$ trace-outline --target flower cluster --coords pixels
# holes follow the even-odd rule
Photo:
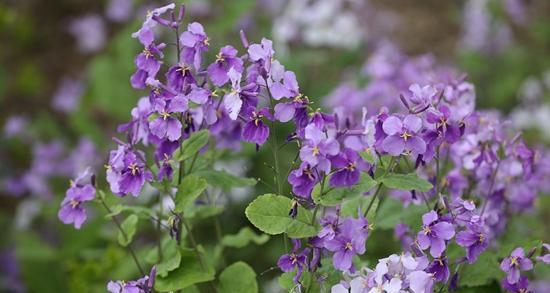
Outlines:
[[[150,11],[140,29],[132,35],[144,48],[135,58],[135,71],[129,81],[135,89],[147,92],[131,112],[131,120],[118,128],[126,140],[115,139],[117,149],[110,151],[105,177],[113,194],[123,197],[129,194],[139,197],[147,183],[173,197],[170,186],[181,184],[186,143],[201,131],[208,130],[215,148],[237,150],[242,142],[253,143],[258,150],[270,141],[276,157],[279,141],[273,125],[278,122],[291,124],[292,129],[284,143],[297,145],[297,154],[285,179],[279,169],[274,170],[279,195],[284,179],[290,184],[292,203],[288,221],[296,221],[302,208],[313,210],[310,228],[316,232],[294,239],[293,249],[279,258],[278,265],[283,272],[294,272],[293,282],[307,287],[301,280],[305,271],[315,276],[323,259],[331,259],[333,268],[343,273],[345,280],[333,287],[333,292],[403,292],[431,292],[435,286],[456,286],[457,265],[474,262],[503,231],[509,216],[529,210],[549,173],[542,165],[550,159],[527,145],[491,112],[475,111],[475,94],[473,86],[465,77],[434,66],[424,58],[410,60],[393,50],[381,50],[368,62],[365,70],[374,80],[364,91],[353,89],[333,94],[331,101],[345,98],[346,102],[328,113],[313,107],[312,102],[301,90],[296,75],[287,69],[276,59],[272,42],[266,38],[252,45],[241,31],[243,53],[229,45],[223,46],[209,65],[205,53],[211,50],[210,40],[202,24],[193,21],[180,33],[185,11],[171,4]],[[395,228],[407,252],[380,260],[375,270],[362,268],[358,257],[366,253],[366,246],[378,200],[385,195],[399,198],[405,204],[426,204],[427,210],[416,233],[402,224]],[[79,228],[87,217],[81,203],[94,198],[94,185],[83,185],[78,178],[70,187],[59,213],[60,219]],[[343,215],[343,201],[325,205],[321,199],[333,190],[355,192],[356,197],[370,201],[368,207],[353,206],[354,212]],[[517,252],[501,266],[509,275],[503,287],[523,284],[518,272],[529,268],[521,253]],[[107,286],[111,292],[128,291],[149,292],[155,273],[150,277],[127,283],[112,282]],[[177,64],[168,64],[163,55],[168,47],[156,34],[160,27],[176,33]],[[179,244],[184,212],[171,211],[169,227]],[[464,248],[464,257],[449,260],[448,248],[453,241]],[[205,151],[206,141],[191,156],[191,171],[199,154]],[[392,176],[407,182],[391,182]],[[368,190],[365,181],[373,182]],[[180,200],[178,209],[187,203]],[[451,278],[451,265],[456,269]]]

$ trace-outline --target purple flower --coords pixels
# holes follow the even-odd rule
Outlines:
[[[242,132],[242,136],[245,141],[250,142],[256,143],[258,145],[263,145],[266,141],[269,136],[270,131],[268,126],[263,123],[262,118],[265,117],[270,120],[273,120],[272,116],[269,112],[268,108],[264,108],[257,112],[253,110],[249,121],[244,125]]]
[[[446,105],[442,105],[437,109],[431,109],[427,111],[426,116],[426,121],[431,124],[435,125],[436,130],[432,132],[429,132],[428,136],[432,136],[436,139],[443,139],[450,144],[454,143],[459,139],[461,135],[460,126],[455,122],[450,120],[451,118],[451,110]]]
[[[183,61],[187,64],[193,64],[195,70],[199,70],[201,66],[202,58],[202,53],[208,51],[209,45],[209,39],[206,34],[203,27],[200,23],[195,22],[188,24],[187,30],[182,33],[179,40],[182,46],[181,57]]]
[[[156,275],[156,267],[154,266],[151,270],[150,274],[141,278],[137,280],[127,281],[110,281],[107,285],[107,291],[111,293],[148,293],[152,292],[154,286]]]
[[[433,86],[427,85],[422,87],[418,84],[413,84],[409,87],[409,91],[412,93],[409,97],[409,99],[414,105],[411,110],[416,111],[420,110],[422,108],[426,105],[431,103],[437,92],[437,91]]]
[[[299,94],[294,97],[293,101],[284,103],[279,103],[275,105],[274,109],[275,115],[274,115],[277,120],[281,122],[287,122],[296,117],[298,112],[299,113],[298,109],[305,108],[309,103],[309,99],[305,96]],[[306,117],[307,119],[307,112]]]
[[[550,264],[550,245],[546,243],[544,243],[543,242],[541,250],[542,248],[541,256],[535,258],[539,261],[541,261],[545,263],[546,264]]]
[[[163,54],[161,50],[166,46],[163,43],[158,45],[151,43],[139,54],[135,57],[136,72],[131,76],[130,81],[133,88],[138,89],[144,89],[147,84],[147,80],[150,78],[154,79],[159,70],[160,70],[161,62],[157,60],[157,56],[159,58],[163,58]]]
[[[459,232],[456,236],[456,241],[458,245],[463,247],[467,249],[467,259],[470,264],[474,263],[479,255],[487,248],[488,244],[488,234],[484,226],[474,223],[467,225],[467,230]]]
[[[106,40],[106,26],[103,19],[100,15],[91,14],[83,16],[76,19],[72,20],[69,26],[69,32],[76,38],[78,50],[83,53],[91,53],[99,51],[105,46]]]
[[[79,104],[81,98],[84,91],[84,87],[81,81],[75,79],[69,78],[64,78],[60,83],[52,101],[52,107],[56,110],[60,112],[66,113],[70,113],[74,112],[77,108]]]
[[[80,182],[84,177],[88,176],[87,170],[82,174],[78,178],[71,182],[70,188],[66,191],[66,195],[64,199],[61,203],[61,207],[58,213],[58,218],[65,224],[74,224],[75,229],[80,229],[81,225],[85,222],[87,215],[82,203],[88,201],[94,200],[96,189],[90,184],[81,185]]]
[[[366,169],[366,164],[362,158],[354,151],[346,147],[341,153],[336,156],[331,158],[332,167],[338,169],[330,178],[329,182],[331,186],[337,187],[341,187],[345,186],[350,187],[354,185],[359,182],[360,174],[361,171]]]
[[[119,184],[120,190],[120,194],[125,195],[129,193],[136,197],[138,196],[145,182],[152,180],[152,176],[151,172],[145,169],[145,165],[142,160],[137,157],[136,153],[132,152],[127,152],[123,159],[124,167],[121,173]]]
[[[520,279],[520,270],[527,271],[532,269],[533,265],[532,261],[528,258],[526,258],[524,252],[523,248],[519,247],[512,251],[511,256],[506,258],[501,262],[500,267],[503,271],[507,273],[506,282],[509,284],[516,284]]]
[[[179,93],[183,93],[185,88],[189,85],[196,84],[196,80],[191,72],[190,67],[186,65],[182,61],[182,63],[170,67],[167,73],[165,74],[167,82],[167,86]]]
[[[382,145],[383,150],[394,156],[400,156],[404,151],[412,153],[414,156],[423,154],[426,150],[426,142],[416,134],[422,129],[422,121],[419,117],[412,115],[408,115],[402,120],[396,116],[390,116],[383,122],[382,126],[383,130],[388,136],[383,140]]]
[[[154,35],[153,28],[159,23],[152,18],[158,17],[167,12],[171,11],[175,8],[175,4],[172,3],[165,6],[148,11],[147,14],[146,19],[142,25],[142,26],[138,31],[133,33],[132,36],[134,38],[138,38],[141,43],[146,47],[150,45],[154,40]]]
[[[434,257],[440,257],[442,253],[445,249],[446,245],[445,241],[452,239],[455,234],[454,228],[452,224],[444,221],[441,221],[435,211],[430,211],[422,216],[423,225],[423,229],[417,234],[417,240],[420,248],[424,250],[430,247],[430,254]]]
[[[366,240],[368,235],[369,227],[368,221],[364,218],[356,219],[350,217],[345,219],[339,229],[337,234],[333,239],[325,241],[324,246],[330,251],[334,252],[333,259],[333,264],[335,268],[346,272],[352,268],[352,260],[353,256],[365,253],[366,247],[365,248]]]
[[[299,89],[295,74],[290,71],[285,71],[284,67],[277,60],[271,63],[270,77],[268,80],[268,86],[272,95],[273,99],[278,100],[282,98],[289,98],[296,97],[299,93]]]
[[[426,272],[430,273],[433,275],[434,279],[440,282],[446,282],[448,279],[450,273],[447,258],[443,256],[441,257],[435,258],[426,269]]]
[[[184,113],[188,108],[188,103],[187,98],[179,95],[167,101],[160,99],[156,102],[155,109],[159,116],[155,119],[149,122],[149,126],[151,133],[161,139],[167,138],[171,141],[177,141],[181,136],[182,125],[178,118],[173,114],[178,113]]]
[[[307,256],[311,250],[307,248],[300,253],[298,251],[301,245],[300,240],[294,239],[293,240],[294,245],[291,253],[282,255],[279,259],[277,263],[278,267],[284,272],[289,272],[297,268],[297,272],[293,279],[294,283],[298,283],[304,268],[307,267]]]
[[[261,44],[253,44],[248,47],[248,56],[252,61],[257,63],[260,67],[260,74],[266,78],[268,72],[270,72],[271,65],[273,54],[274,56],[274,51],[272,47],[272,41],[264,38],[261,40]]]
[[[138,102],[137,106],[132,109],[131,113],[132,117],[132,121],[128,123],[124,124],[118,126],[118,132],[124,132],[129,131],[128,136],[128,141],[132,144],[136,144],[141,141],[143,145],[147,146],[149,142],[149,123],[148,118],[152,111],[152,107],[148,97],[142,97]]]
[[[311,197],[311,193],[314,187],[318,180],[317,172],[306,162],[302,162],[299,168],[291,171],[288,177],[288,182],[291,184],[293,193],[301,197],[309,199]]]
[[[216,56],[216,61],[207,67],[208,75],[214,85],[220,87],[229,81],[228,73],[231,68],[240,73],[244,72],[243,71],[243,61],[237,57],[237,50],[231,46],[228,45],[221,48],[219,53]]]
[[[503,279],[501,282],[502,287],[506,290],[516,293],[528,293],[533,292],[529,290],[529,281],[527,277],[525,276],[520,276],[517,282],[513,284],[509,282],[507,278]]]
[[[223,100],[224,106],[228,113],[229,117],[233,120],[237,119],[243,104],[243,102],[240,97],[241,89],[240,85],[242,74],[231,67],[228,72],[228,76],[231,81],[232,86],[231,87],[231,91],[224,96]]]
[[[413,293],[426,293],[433,292],[432,290],[434,283],[433,275],[429,273],[419,270],[411,272],[408,276],[409,283],[409,287]]]
[[[305,140],[299,154],[301,160],[308,163],[313,167],[317,167],[321,170],[328,174],[331,168],[331,163],[327,156],[334,156],[338,154],[340,149],[338,141],[331,137],[327,138],[326,134],[313,124],[309,124],[305,129]]]

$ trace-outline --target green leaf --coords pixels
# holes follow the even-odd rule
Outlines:
[[[148,219],[155,216],[155,212],[152,209],[140,206],[130,206],[122,205],[118,204],[111,207],[111,213],[107,214],[104,218],[110,218],[119,214],[123,212],[130,212],[139,216],[142,218]]]
[[[247,246],[251,241],[258,245],[261,245],[267,242],[270,238],[267,234],[257,235],[253,230],[248,227],[243,227],[237,234],[224,236],[222,240],[222,245],[229,247],[241,248]]]
[[[383,184],[387,187],[392,189],[411,190],[416,190],[422,192],[426,192],[433,188],[433,185],[429,182],[417,176],[416,173],[402,174],[392,173],[388,174],[380,179]]]
[[[222,206],[208,205],[196,205],[192,206],[188,206],[184,213],[185,213],[186,217],[188,218],[205,219],[207,218],[216,216],[220,214],[224,211],[224,207]]]
[[[500,271],[499,264],[496,254],[490,251],[486,251],[479,256],[477,261],[473,264],[465,264],[459,276],[459,282],[460,286],[465,286],[472,287],[485,285],[490,283],[494,280],[499,280],[504,277],[504,272]]]
[[[191,174],[192,175],[185,176],[178,188],[176,195],[175,202],[175,212],[183,212],[187,206],[193,202],[198,196],[200,196],[207,186],[207,182],[203,179]]]
[[[362,172],[359,183],[351,187],[347,188],[338,188],[328,189],[328,180],[326,180],[323,195],[320,194],[320,182],[315,186],[312,192],[312,198],[316,204],[320,204],[326,206],[335,206],[341,204],[343,199],[349,198],[357,196],[362,195],[366,192],[370,191],[373,187],[377,185],[377,182],[368,175]]]
[[[190,158],[194,156],[203,147],[208,143],[209,138],[209,134],[208,130],[203,129],[190,135],[187,139],[183,141],[182,146],[174,153],[173,157],[178,161],[182,161]]]
[[[218,187],[225,191],[230,191],[231,189],[236,187],[253,186],[257,183],[256,179],[237,176],[228,173],[224,171],[212,170],[201,170],[193,173],[205,179],[209,184],[213,186]]]
[[[387,197],[381,205],[377,213],[375,218],[376,228],[385,229],[393,229],[398,223],[402,222],[406,223],[412,227],[417,227],[421,226],[421,218],[423,214],[427,212],[425,206],[421,205],[411,205],[406,208],[403,207],[403,203],[400,201],[391,197]]]
[[[157,271],[157,275],[164,277],[166,277],[170,271],[172,271],[178,268],[180,264],[181,260],[181,254],[176,241],[171,240],[165,243],[162,247],[163,257],[163,261],[156,265]]]
[[[312,216],[310,212],[299,205],[296,219],[289,218],[289,212],[292,206],[292,201],[287,197],[271,194],[266,194],[258,197],[252,202],[248,206],[245,211],[246,216],[253,225],[265,233],[275,235],[286,232],[290,238],[299,238],[310,237],[316,235],[317,231],[315,227],[311,224]]]
[[[133,214],[129,216],[121,223],[121,229],[125,232],[119,231],[118,236],[118,241],[121,246],[126,246],[131,243],[134,236],[136,232],[136,228],[138,221],[138,216],[134,214]]]
[[[235,292],[244,293],[254,293],[258,292],[258,285],[256,279],[256,274],[252,268],[247,264],[243,262],[237,262],[227,267],[219,276],[220,285],[220,289],[219,287],[221,293],[231,293]]]
[[[176,269],[170,272],[164,277],[158,274],[154,286],[156,290],[162,292],[173,291],[185,288],[195,284],[201,283],[213,280],[215,275],[215,270],[211,267],[207,267],[203,269],[194,251],[189,249],[181,249],[181,265]]]

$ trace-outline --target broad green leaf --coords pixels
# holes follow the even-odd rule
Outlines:
[[[229,266],[221,273],[219,277],[220,285],[219,289],[220,293],[231,293],[235,292],[244,293],[254,293],[258,292],[258,285],[256,279],[256,274],[252,268],[247,264],[243,262],[238,262]]]
[[[391,173],[381,178],[380,181],[387,187],[392,189],[411,190],[416,190],[422,192],[426,192],[433,188],[433,185],[429,182],[419,177],[415,173],[403,174]]]
[[[192,285],[213,280],[215,275],[215,270],[211,267],[207,267],[203,269],[194,251],[189,249],[181,249],[181,265],[176,269],[170,272],[164,277],[158,274],[154,286],[156,290],[162,292],[173,291],[186,288]]]
[[[121,223],[121,229],[125,232],[119,231],[118,236],[118,241],[120,245],[125,246],[126,246],[131,243],[134,236],[136,232],[136,228],[138,221],[138,216],[134,214],[133,214],[129,216]]]
[[[183,212],[187,206],[193,202],[198,196],[200,196],[207,186],[207,181],[195,175],[191,174],[192,175],[185,176],[178,188],[176,195],[175,204],[175,212]]]
[[[413,227],[417,227],[421,226],[421,218],[423,214],[427,212],[425,205],[416,206],[418,205],[410,205],[404,209],[402,202],[396,199],[389,197],[387,197],[383,202],[378,210],[375,218],[376,228],[385,229],[393,229],[398,223],[403,222]]]
[[[464,267],[461,269],[461,273],[459,276],[459,286],[465,286],[472,287],[485,285],[490,283],[496,280],[501,280],[504,276],[504,272],[500,270],[499,265],[496,254],[490,251],[486,251],[479,256],[477,261],[473,264],[463,264]]]
[[[222,240],[222,245],[229,247],[241,248],[247,246],[251,241],[258,245],[262,245],[268,241],[270,237],[266,234],[258,235],[251,229],[248,227],[243,227],[237,234],[224,236]]]
[[[320,183],[317,184],[312,192],[312,198],[316,204],[320,204],[326,206],[335,206],[341,204],[343,199],[349,198],[361,195],[371,190],[378,183],[368,175],[362,172],[359,183],[351,187],[328,188],[328,180],[326,180],[325,185],[323,189],[323,195],[320,194]]]
[[[185,209],[184,213],[187,219],[188,218],[203,219],[216,216],[220,214],[224,211],[224,207],[223,206],[213,205],[190,205]]]
[[[165,243],[162,247],[163,261],[156,265],[157,271],[157,275],[164,277],[166,277],[169,272],[174,270],[178,268],[180,264],[181,260],[181,254],[176,241],[172,240]]]
[[[289,212],[292,206],[292,200],[283,196],[271,194],[266,194],[258,197],[252,202],[248,206],[245,211],[246,216],[255,227],[267,234],[276,235],[286,232],[290,238],[301,238],[313,236],[317,233],[316,228],[311,224],[312,216],[310,212],[302,207],[298,207],[297,217],[294,219],[289,216]]]
[[[110,218],[119,214],[123,212],[130,212],[139,216],[142,218],[148,219],[155,216],[155,212],[152,209],[140,206],[130,206],[122,205],[118,204],[111,207],[111,213],[110,213],[105,216],[106,218]]]
[[[187,139],[183,141],[182,146],[174,153],[173,157],[178,161],[182,161],[190,158],[194,156],[203,147],[208,143],[209,138],[209,134],[208,130],[203,129],[190,135]]]
[[[256,179],[237,176],[228,173],[224,171],[212,170],[201,170],[193,173],[205,179],[209,184],[213,186],[218,187],[225,191],[229,191],[236,187],[253,186],[257,183]]]

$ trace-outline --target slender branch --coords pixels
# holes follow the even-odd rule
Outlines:
[[[146,274],[139,262],[135,253],[131,246],[130,242],[126,247],[131,255],[139,271],[142,276],[146,275]],[[126,240],[130,239],[129,238],[126,233],[122,228],[121,225],[117,219],[116,216],[112,216],[111,218],[125,239]],[[113,212],[105,202],[102,197],[99,197],[99,199],[102,204],[108,213],[110,214]]]

